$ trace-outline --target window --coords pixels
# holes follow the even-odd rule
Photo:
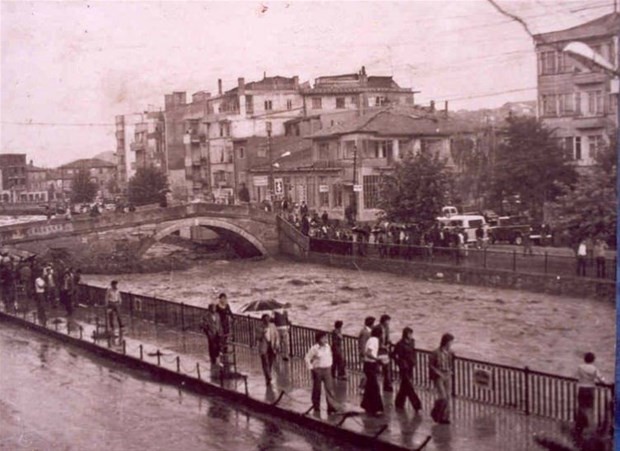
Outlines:
[[[357,96],[352,96],[350,100],[351,100],[351,104],[355,106],[359,106],[359,100]]]
[[[382,96],[377,96],[375,99],[375,106],[383,106],[388,104],[388,100],[386,97]]]
[[[225,122],[221,122],[220,124],[219,122],[219,136],[222,137],[228,137],[230,133],[229,132],[229,124]]]
[[[567,94],[562,94],[558,95],[559,105],[559,109],[560,115],[569,115],[575,112],[574,103],[574,95],[571,93]]]
[[[577,115],[581,115],[582,114],[581,101],[581,93],[577,92],[574,95],[575,108],[575,112]]]
[[[286,101],[287,110],[292,110],[292,99],[291,101],[290,99]]]
[[[312,108],[315,109],[322,109],[322,98],[320,97],[313,97],[312,100]]]
[[[574,139],[574,159],[577,160],[581,160],[582,158],[581,139],[581,137],[577,136]]]
[[[336,100],[336,108],[339,109],[344,109],[345,107],[345,97],[337,97]]]
[[[343,142],[343,158],[348,159],[353,159],[355,156],[355,147],[356,149],[355,141],[351,140]]]
[[[267,146],[265,145],[260,145],[257,151],[257,156],[260,158],[266,158],[267,154]]]
[[[554,74],[557,72],[556,61],[556,51],[544,51],[546,52],[541,52],[540,57],[540,74],[545,75],[550,74]]]
[[[329,160],[329,144],[327,143],[320,143],[318,149],[318,160]]]
[[[366,155],[367,158],[377,158],[375,159],[384,158],[388,158],[388,155],[392,155],[392,148],[393,144],[392,140],[386,140],[382,141],[370,141],[368,151]]]
[[[326,177],[319,177],[319,207],[329,207],[329,186]],[[324,189],[327,187],[327,190]]]
[[[238,150],[238,158],[240,159],[244,159],[245,157],[245,148],[243,147],[239,147]]]
[[[588,114],[592,115],[603,114],[603,94],[601,90],[593,91],[588,92]]]
[[[556,95],[542,95],[542,112],[544,116],[557,116],[557,108]]]
[[[367,208],[375,208],[378,206],[379,196],[379,190],[380,176],[376,175],[372,175],[368,176],[363,176],[363,185],[364,207]]]
[[[264,107],[265,111],[271,111],[273,109],[272,100],[265,100],[264,103]]]
[[[595,157],[603,148],[604,144],[603,135],[589,135],[588,138],[588,143],[589,153],[590,157]]]
[[[338,184],[334,184],[333,186],[332,184],[333,195],[333,199],[334,207],[341,207],[343,206],[342,197],[343,199],[343,194],[342,185]]]
[[[572,160],[574,156],[573,153],[573,137],[564,137],[562,138],[558,138],[558,145],[563,151],[568,160]]]
[[[251,95],[245,95],[245,99],[246,113],[249,114],[253,114],[254,110],[253,105],[253,96]]]
[[[307,185],[306,194],[306,202],[309,207],[316,207],[316,190],[315,177],[308,176],[306,180],[306,187]]]

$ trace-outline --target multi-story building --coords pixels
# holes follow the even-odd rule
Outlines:
[[[84,171],[88,172],[90,179],[98,186],[98,196],[109,199],[117,195],[113,191],[117,183],[117,165],[97,158],[90,158],[88,159],[79,159],[61,166],[53,170],[49,171],[49,177],[54,186],[55,199],[66,201],[70,199],[73,180],[77,174]]]
[[[618,83],[612,75],[583,60],[570,55],[562,50],[569,42],[578,41],[586,44],[614,65],[618,65],[618,34],[620,30],[620,14],[613,13],[569,29],[536,35],[535,41],[538,58],[538,87],[539,115],[547,126],[554,131],[561,145],[578,166],[587,166],[593,163],[596,152],[603,146],[607,145],[617,126],[616,107],[618,91]]]
[[[0,155],[0,190],[3,203],[4,202],[12,203],[19,202],[21,193],[26,191],[26,154],[4,153]]]
[[[47,202],[49,198],[48,171],[47,169],[34,166],[32,159],[26,168],[26,192],[21,193],[20,198],[20,202]]]
[[[321,211],[326,210],[332,218],[344,218],[347,207],[355,202],[358,206],[357,219],[363,221],[374,221],[379,213],[379,195],[382,174],[393,169],[395,163],[408,153],[427,152],[435,154],[444,161],[449,169],[458,170],[454,157],[454,137],[462,138],[470,133],[469,127],[461,122],[448,117],[446,113],[419,107],[392,105],[312,134],[312,171],[306,170],[306,186],[303,191],[309,207]]]
[[[127,114],[125,115],[118,115],[115,117],[116,153],[117,177],[117,183],[122,192],[126,192],[128,180],[135,174],[136,164],[136,153],[132,150],[131,146],[135,138],[136,126],[142,122],[142,114]]]
[[[301,89],[303,99],[304,117],[319,119],[322,127],[331,126],[335,124],[364,114],[370,109],[374,109],[392,105],[413,105],[415,92],[410,88],[402,88],[395,82],[391,76],[368,76],[364,66],[358,73],[344,74],[332,76],[322,76],[315,79],[314,87],[306,86]],[[304,129],[290,133],[303,135]]]

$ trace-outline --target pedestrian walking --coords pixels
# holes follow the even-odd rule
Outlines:
[[[364,325],[360,331],[358,335],[358,347],[360,362],[363,368],[365,360],[365,354],[366,344],[368,340],[371,336],[372,329],[375,321],[375,317],[371,316],[367,316],[364,321]],[[365,373],[363,373],[360,382],[359,388],[364,388],[366,380],[365,377]]]
[[[24,290],[25,295],[29,300],[34,298],[33,295],[33,290],[34,286],[33,282],[32,264],[28,262],[23,262],[19,270],[19,277]]]
[[[593,252],[594,257],[596,265],[596,273],[598,278],[606,278],[606,252],[608,248],[607,244],[604,240],[599,237],[595,242]]]
[[[593,420],[594,406],[594,394],[596,383],[604,383],[605,381],[597,367],[594,365],[595,355],[588,351],[584,356],[584,363],[580,364],[577,370],[577,377],[578,381],[577,386],[578,391],[577,396],[577,410],[575,416],[575,430],[580,435],[588,428],[594,426]]]
[[[379,365],[379,344],[382,333],[380,327],[374,327],[371,332],[371,336],[366,342],[364,353],[364,367],[365,383],[363,396],[361,406],[369,415],[376,415],[378,416],[383,414],[383,406],[378,379]]]
[[[587,252],[587,248],[586,241],[582,240],[579,244],[577,248],[576,256],[577,260],[577,276],[581,276],[585,277],[586,275]]]
[[[475,232],[477,249],[481,249],[483,248],[484,238],[484,230],[482,226],[482,224],[479,224]]]
[[[41,275],[35,279],[35,298],[37,310],[37,315],[39,323],[45,326],[47,321],[46,314],[44,306],[45,302],[45,288],[46,284],[42,272]]]
[[[437,397],[431,415],[434,421],[441,424],[449,424],[449,402],[451,395],[452,376],[454,364],[454,356],[451,350],[451,345],[454,340],[454,336],[446,332],[441,338],[440,346],[431,353],[429,360],[429,376],[436,389]]]
[[[50,306],[56,306],[56,276],[55,271],[51,262],[47,264],[44,270],[44,277],[46,284],[46,299]]]
[[[67,316],[71,316],[73,312],[73,301],[72,297],[74,292],[74,277],[71,266],[64,273],[61,278],[60,295],[60,301],[66,310]]]
[[[346,364],[343,347],[343,336],[342,332],[343,322],[339,320],[334,322],[334,330],[332,331],[331,338],[332,350],[333,358],[332,375],[334,379],[345,380],[347,379],[346,372]]]
[[[528,256],[533,256],[533,244],[531,239],[532,229],[531,227],[528,227],[524,232],[522,237],[523,241],[523,255],[525,256],[530,255]]]
[[[116,319],[120,331],[124,327],[122,321],[120,314],[121,301],[121,294],[118,288],[118,281],[112,279],[110,286],[106,292],[105,299],[107,326],[111,334],[114,334],[114,319]]]
[[[261,318],[261,324],[259,328],[259,334],[257,342],[259,352],[263,371],[267,385],[270,385],[272,381],[272,369],[276,354],[279,348],[279,335],[275,325],[271,322],[269,314],[263,314]]]
[[[395,345],[393,353],[395,361],[399,368],[400,386],[395,399],[395,408],[404,410],[406,401],[410,401],[415,412],[418,413],[421,409],[421,402],[413,386],[413,370],[416,365],[416,356],[415,341],[413,337],[413,330],[409,327],[404,327],[401,340]]]
[[[232,323],[232,311],[228,303],[227,296],[225,293],[220,293],[218,297],[218,302],[216,306],[216,310],[219,315],[222,332],[222,335],[227,339],[231,333]]]
[[[392,374],[390,366],[390,358],[391,350],[393,345],[390,340],[390,333],[389,326],[391,319],[390,315],[384,314],[380,317],[380,322],[378,326],[381,330],[381,334],[379,347],[379,351],[381,366],[381,370],[383,377],[383,392],[393,392],[392,378]]]
[[[274,323],[278,331],[279,336],[280,340],[280,349],[279,351],[283,361],[289,361],[290,345],[290,323],[287,310],[285,308],[274,311]]]
[[[219,313],[217,313],[215,304],[210,304],[203,319],[201,328],[207,337],[208,345],[208,350],[211,364],[215,364],[219,363],[220,349],[221,346],[222,332]]]
[[[334,386],[331,371],[333,363],[333,357],[332,350],[328,342],[328,334],[324,331],[317,331],[315,337],[315,344],[311,346],[304,358],[306,365],[312,376],[312,391],[311,398],[314,411],[319,413],[321,398],[322,386],[324,386],[326,395],[326,399],[328,414],[334,413],[339,410],[337,401],[334,396]]]

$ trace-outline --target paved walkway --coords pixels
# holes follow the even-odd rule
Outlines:
[[[448,425],[436,425],[428,415],[433,402],[433,393],[423,390],[417,390],[424,405],[421,414],[416,416],[409,405],[405,411],[394,411],[392,393],[384,394],[385,416],[378,418],[366,416],[360,407],[359,374],[349,373],[349,381],[337,381],[336,386],[337,396],[347,411],[358,413],[344,420],[342,427],[371,436],[379,433],[382,440],[411,448],[419,447],[429,435],[432,439],[424,449],[430,451],[495,451],[500,449],[508,451],[523,451],[540,449],[532,439],[535,433],[567,442],[559,422],[525,415],[508,410],[458,399],[452,400],[452,423]],[[178,363],[182,372],[197,377],[198,366],[203,379],[243,393],[247,388],[244,379],[219,379],[219,366],[212,367],[208,362],[206,338],[201,333],[190,331],[183,332],[140,320],[125,318],[126,325],[123,335],[126,353],[139,358],[141,345],[144,360],[157,364],[157,353],[161,353],[159,360],[162,366],[176,371]],[[311,377],[302,360],[296,359],[286,362],[277,360],[274,369],[274,383],[272,387],[266,387],[257,351],[244,346],[235,346],[237,371],[247,376],[248,396],[273,403],[284,393],[278,405],[299,413],[306,412],[311,406],[310,397]],[[68,326],[72,337],[82,335],[83,339],[91,341],[97,317],[103,319],[103,312],[100,308],[79,308],[69,323],[58,308],[48,313],[47,327],[66,333]],[[118,337],[110,341],[106,339],[98,340],[98,344],[123,352],[122,340]],[[338,423],[342,416],[328,416],[323,398],[321,414],[309,413],[331,423]],[[17,314],[32,321],[35,315],[31,309]]]

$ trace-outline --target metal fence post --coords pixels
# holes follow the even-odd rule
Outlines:
[[[180,367],[180,358],[178,355],[176,358],[177,372],[179,373],[181,372]]]
[[[198,379],[201,379],[201,375],[200,370],[199,362],[196,362],[196,367],[197,375]]]
[[[487,266],[487,248],[485,247],[483,247],[483,266],[486,270]]]
[[[140,358],[140,360],[143,360],[143,346],[141,343],[139,346]]]
[[[513,250],[513,257],[512,261],[513,265],[513,272],[516,272],[516,268],[517,266],[516,261],[516,257],[517,255],[516,250]]]
[[[182,301],[181,306],[181,325],[183,332],[185,329],[185,305]]]
[[[545,251],[544,256],[544,273],[547,274],[548,270],[548,253],[549,252]]]
[[[523,396],[525,400],[525,414],[528,415],[530,414],[529,391],[529,378],[530,370],[528,366],[525,366],[524,371],[524,379]]]

